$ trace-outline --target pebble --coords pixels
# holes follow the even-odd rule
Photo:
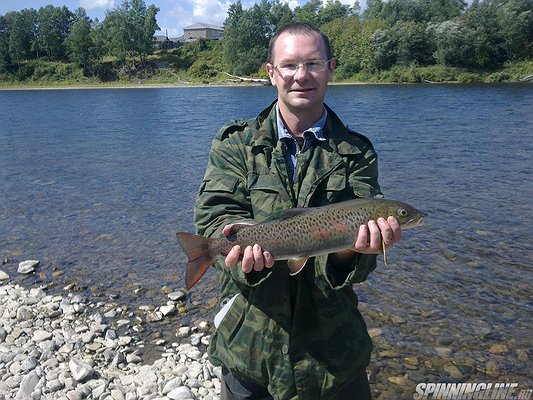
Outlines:
[[[96,305],[80,295],[51,296],[41,289],[28,290],[19,285],[1,281],[0,289],[0,399],[51,399],[72,400],[85,399],[128,400],[151,399],[180,399],[217,400],[220,394],[220,368],[212,367],[203,350],[208,339],[209,323],[203,321],[192,327],[181,329],[180,343],[166,345],[165,340],[157,340],[162,356],[149,365],[145,365],[141,351],[145,344],[137,335],[129,318],[136,319],[135,314],[118,312],[114,315],[104,316],[111,309],[105,304]],[[158,319],[171,315],[176,309],[175,304],[165,304],[147,311]],[[114,317],[124,318],[115,322]],[[180,292],[180,298],[186,295]]]
[[[0,271],[0,281],[5,281],[10,279],[10,277],[5,271],[1,270]]]
[[[29,274],[35,272],[36,267],[40,264],[38,260],[27,260],[22,262],[20,262],[18,267],[17,272],[21,274]]]
[[[503,344],[494,344],[489,348],[489,352],[493,354],[496,354],[505,353],[509,351],[507,345]]]

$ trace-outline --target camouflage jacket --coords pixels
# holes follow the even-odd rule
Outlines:
[[[214,334],[209,349],[210,361],[217,366],[223,364],[238,378],[255,382],[266,387],[275,399],[332,399],[337,391],[365,371],[370,359],[372,344],[362,317],[357,308],[359,302],[351,284],[363,281],[376,265],[376,256],[359,254],[351,265],[331,266],[326,255],[309,259],[301,273],[290,277],[286,261],[277,261],[272,269],[244,274],[240,268],[228,270],[221,259],[215,264],[221,271],[221,298],[229,298],[239,293]],[[377,155],[367,138],[347,129],[330,108],[324,131],[325,140],[298,155],[297,181],[292,186],[288,177],[282,142],[277,139],[276,111],[275,102],[255,119],[233,121],[223,127],[214,138],[206,172],[195,207],[195,221],[198,233],[205,236],[218,236],[226,224],[238,222],[261,222],[289,208],[323,205],[359,197],[381,196],[377,180]]]

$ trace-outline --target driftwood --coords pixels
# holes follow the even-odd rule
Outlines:
[[[268,79],[258,78],[252,78],[236,76],[222,71],[215,71],[221,74],[223,74],[228,76],[232,78],[236,81],[243,82],[247,82],[260,83],[266,85],[270,84],[270,82]]]
[[[533,75],[529,75],[525,77],[520,79],[520,81],[524,82],[528,82],[533,81]]]

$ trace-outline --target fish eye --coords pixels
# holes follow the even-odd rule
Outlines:
[[[399,209],[398,210],[398,214],[399,216],[404,217],[408,215],[408,211],[406,209],[402,208],[401,208]]]

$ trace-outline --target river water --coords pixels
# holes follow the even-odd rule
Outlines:
[[[370,378],[385,398],[411,398],[416,382],[479,381],[512,382],[531,387],[533,348],[532,331],[533,231],[531,223],[533,202],[533,85],[371,85],[330,87],[327,101],[346,124],[371,138],[380,156],[380,182],[385,196],[406,201],[430,214],[424,226],[404,233],[404,240],[388,252],[388,266],[381,262],[366,283],[355,286],[376,345]],[[262,87],[193,87],[189,88],[15,91],[0,91],[0,254],[5,263],[1,268],[15,277],[17,263],[28,258],[42,261],[37,275],[14,279],[31,284],[46,284],[57,290],[71,283],[92,296],[112,293],[132,308],[145,304],[161,305],[167,300],[160,288],[182,289],[185,258],[174,239],[176,230],[193,231],[192,208],[214,133],[230,118],[252,118],[275,97],[274,89]],[[211,270],[191,293],[191,309],[181,323],[197,318],[211,318],[214,310],[205,305],[216,297],[217,272]]]

